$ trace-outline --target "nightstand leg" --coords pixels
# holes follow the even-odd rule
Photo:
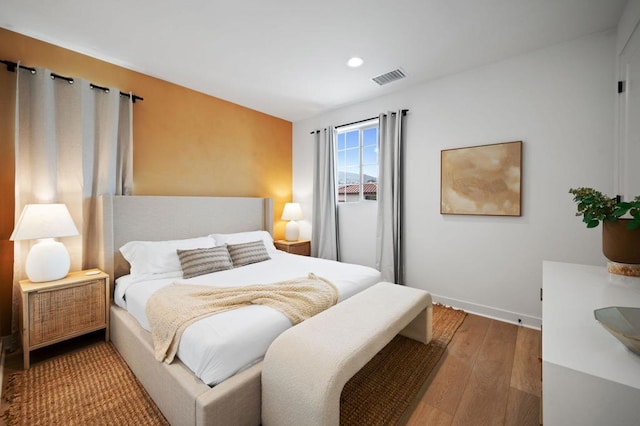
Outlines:
[[[24,370],[28,370],[30,367],[30,359],[29,354],[30,354],[29,350],[23,348],[23,366]]]

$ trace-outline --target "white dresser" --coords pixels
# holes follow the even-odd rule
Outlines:
[[[640,279],[609,274],[604,266],[600,267],[544,261],[543,266],[543,321],[542,344],[543,368],[543,418],[545,426],[566,425],[633,425],[640,426],[640,357],[630,351],[603,327],[594,317],[594,309],[611,306],[623,306],[640,307]]]

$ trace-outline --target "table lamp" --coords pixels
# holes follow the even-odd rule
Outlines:
[[[78,235],[78,231],[65,204],[26,204],[12,234],[10,240],[14,241],[35,239],[39,241],[32,246],[27,256],[25,268],[27,277],[33,282],[43,282],[56,280],[65,277],[69,271],[70,265],[70,259],[69,254],[65,246],[53,238]]]
[[[286,203],[283,211],[281,219],[290,221],[286,224],[285,233],[285,239],[288,241],[297,241],[299,237],[299,226],[296,221],[303,219],[302,211],[299,203]]]

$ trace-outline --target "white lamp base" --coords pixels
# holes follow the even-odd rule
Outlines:
[[[287,224],[285,228],[285,237],[286,241],[297,241],[299,238],[299,226],[296,221],[292,220],[287,223]]]
[[[48,239],[41,239],[32,247],[27,256],[26,261],[26,274],[30,281],[35,282],[43,282],[57,280],[63,278],[68,274],[70,267],[70,259],[69,254],[65,246],[61,243],[50,238]]]

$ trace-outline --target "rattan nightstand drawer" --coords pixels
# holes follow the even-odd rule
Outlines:
[[[95,280],[78,285],[57,289],[44,290],[32,293],[29,298],[29,340],[32,347],[51,340],[55,340],[74,335],[85,330],[103,327],[106,325],[104,280]]]
[[[39,283],[33,283],[28,280],[20,281],[22,304],[21,327],[25,369],[29,369],[29,357],[32,350],[101,329],[105,329],[105,340],[109,341],[109,305],[110,297],[109,276],[103,272],[98,270],[72,272],[65,278],[55,281]]]

